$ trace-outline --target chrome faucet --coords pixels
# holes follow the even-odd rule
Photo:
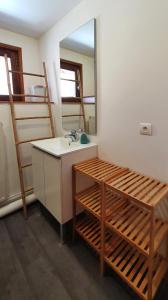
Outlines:
[[[72,129],[69,133],[64,136],[64,137],[70,139],[71,141],[69,144],[70,146],[71,142],[75,142],[79,140],[79,136],[76,130],[74,129]]]

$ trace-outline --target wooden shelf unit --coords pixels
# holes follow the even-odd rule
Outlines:
[[[106,213],[105,211],[106,218],[105,223],[106,227],[112,230],[120,235],[124,239],[134,246],[147,257],[149,254],[149,242],[150,238],[149,234],[150,222],[150,213],[135,205],[126,199],[122,198],[110,190],[106,189]],[[75,200],[86,210],[93,215],[99,220],[101,220],[101,187],[97,184],[74,196]],[[154,254],[156,253],[162,241],[166,235],[168,231],[168,225],[156,217],[154,228]]]
[[[112,234],[110,231],[106,231],[105,238],[105,253],[104,260],[113,270],[117,272],[124,281],[138,294],[141,299],[147,300],[148,290],[148,267],[147,258],[125,241],[116,234]],[[92,217],[87,215],[76,224],[76,230],[79,235],[83,238],[94,251],[99,255],[101,254],[101,229],[100,222]],[[152,283],[153,287],[152,298],[154,297],[159,286],[167,270],[166,260],[158,254],[154,258],[154,268],[152,276]]]
[[[100,255],[101,261],[101,269],[102,275],[104,270],[104,263],[106,263],[137,293],[140,298],[148,300],[152,300],[167,270],[167,260],[157,253],[162,241],[166,238],[168,231],[168,224],[155,217],[155,208],[168,192],[168,185],[157,180],[103,161],[95,158],[78,164],[73,166],[74,230]],[[90,177],[95,181],[95,185],[81,192],[76,194],[76,171]],[[83,207],[87,213],[87,217],[76,223],[76,203]]]
[[[114,231],[131,247],[132,251],[138,251],[142,257],[143,265],[139,272],[145,279],[141,279],[141,282],[135,281],[132,278],[123,276],[122,272],[116,267],[116,272],[126,281],[128,285],[132,287],[142,299],[151,300],[154,296],[161,281],[167,270],[167,263],[165,259],[161,258],[160,262],[157,266],[155,258],[158,256],[158,250],[161,244],[165,239],[168,232],[168,223],[165,223],[157,218],[155,210],[157,206],[168,193],[168,185],[155,179],[130,170],[128,172],[116,179],[112,178],[105,181],[104,193],[102,199],[102,234],[103,238],[102,245],[102,271],[104,267],[104,261],[107,262],[105,251],[105,235],[106,227]],[[125,202],[125,203],[113,210],[110,216],[107,212],[106,208],[108,201],[107,192],[117,193]],[[157,280],[157,288],[155,282]],[[156,271],[156,264],[158,269]]]
[[[121,175],[119,174],[124,174],[126,173],[128,169],[126,168],[120,167],[114,164],[109,163],[100,159],[96,157],[93,158],[76,164],[75,164],[72,169],[72,189],[73,209],[73,237],[75,237],[76,227],[76,205],[77,201],[76,196],[79,196],[81,193],[78,195],[76,193],[76,174],[77,172],[87,176],[93,180],[100,186],[101,192],[102,194],[104,183],[103,185],[103,181],[106,177],[107,179],[112,178],[119,178],[117,177]],[[99,200],[97,205],[101,206],[101,202]]]

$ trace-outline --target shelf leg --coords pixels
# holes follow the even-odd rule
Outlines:
[[[103,276],[105,271],[105,264],[104,260],[105,252],[105,205],[106,207],[105,200],[106,202],[105,195],[105,189],[104,182],[102,182],[101,185],[101,249],[100,254],[101,252],[100,257],[100,268],[101,276]]]
[[[154,207],[151,212],[151,218],[150,233],[150,237],[149,250],[148,267],[148,300],[151,300],[152,298],[152,286],[153,272],[153,268],[154,260],[153,262],[154,256],[154,230],[155,220]]]
[[[60,224],[60,237],[61,243],[63,246],[64,242],[64,231],[63,224]]]
[[[73,234],[72,236],[73,240],[74,243],[75,239],[75,233],[76,217],[76,203],[75,199],[76,191],[76,170],[75,172],[74,167],[72,167],[72,195],[73,211]]]

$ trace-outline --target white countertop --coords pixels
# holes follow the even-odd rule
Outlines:
[[[97,144],[93,143],[84,144],[80,144],[80,142],[72,142],[69,146],[69,141],[67,138],[61,137],[57,137],[59,138],[54,138],[50,139],[42,140],[31,142],[31,145],[54,156],[59,157],[60,157],[69,153],[75,152],[76,151],[83,150],[88,148],[97,146]]]

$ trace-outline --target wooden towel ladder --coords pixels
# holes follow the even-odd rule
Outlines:
[[[53,119],[52,116],[51,103],[48,88],[48,82],[45,63],[43,63],[43,65],[44,75],[37,74],[24,72],[19,71],[9,70],[8,59],[7,54],[4,55],[5,61],[6,71],[7,77],[7,81],[9,93],[9,100],[11,113],[12,121],[16,151],[18,167],[21,193],[23,205],[23,210],[25,218],[27,218],[27,214],[26,195],[29,192],[33,191],[33,188],[26,189],[25,190],[23,169],[27,167],[31,167],[33,163],[23,165],[22,163],[20,149],[20,145],[31,142],[37,140],[41,140],[45,139],[52,138],[55,136]],[[20,76],[26,75],[31,76],[40,77],[44,78],[45,82],[46,93],[45,96],[38,95],[18,94],[13,94],[12,91],[11,83],[10,78],[10,73],[16,73],[22,75]],[[17,121],[22,120],[32,120],[34,119],[49,119],[50,121],[51,132],[51,136],[40,138],[25,140],[19,140],[17,125]],[[48,110],[48,115],[46,116],[40,116],[34,117],[36,116],[24,117],[16,117],[15,106],[14,100],[13,97],[34,97],[45,98],[46,100],[47,101],[41,103],[47,104]]]
[[[82,117],[83,119],[84,129],[86,132],[86,123],[85,112],[84,107],[83,98],[79,98],[79,101],[77,102],[71,103],[70,101],[69,103],[67,102],[63,103],[65,104],[69,104],[69,105],[73,104],[77,104],[80,105],[80,113],[78,114],[68,114],[62,115],[63,118],[76,117]]]

